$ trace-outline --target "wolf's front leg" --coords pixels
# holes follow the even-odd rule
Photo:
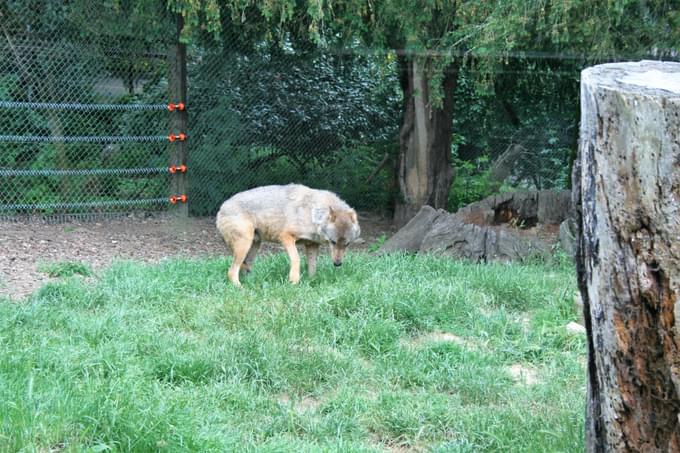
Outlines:
[[[305,247],[306,256],[307,260],[307,269],[309,277],[313,277],[316,271],[316,265],[319,248],[319,244],[313,243],[307,243]]]
[[[290,268],[289,279],[291,283],[296,284],[300,281],[300,258],[297,250],[295,237],[289,234],[282,234],[280,238],[282,244],[288,255],[290,259],[291,266]]]

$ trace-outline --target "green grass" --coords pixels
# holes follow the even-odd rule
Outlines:
[[[286,283],[288,260],[282,255],[262,257],[240,291],[226,283],[228,259],[203,261],[172,260],[154,266],[121,261],[88,282],[75,275],[46,285],[30,299],[19,303],[0,302],[0,451],[264,451],[434,451],[438,452],[583,451],[584,377],[584,339],[567,334],[563,326],[577,317],[571,306],[575,288],[572,268],[566,265],[475,265],[427,256],[376,256],[353,254],[336,270],[324,256],[315,279],[293,286]],[[520,365],[535,375],[533,384],[515,379],[509,370]]]
[[[51,277],[70,277],[74,275],[90,276],[92,272],[90,268],[87,264],[81,262],[65,261],[55,262],[43,263],[38,266],[39,271],[47,274]]]

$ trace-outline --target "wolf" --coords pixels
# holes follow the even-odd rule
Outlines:
[[[311,278],[315,273],[319,248],[322,243],[329,243],[333,262],[336,267],[341,265],[348,246],[358,238],[361,232],[356,211],[331,191],[314,189],[298,184],[264,186],[238,193],[225,201],[221,206],[216,218],[216,227],[233,253],[233,261],[227,273],[228,278],[235,286],[240,286],[239,274],[241,270],[250,271],[262,241],[280,242],[289,256],[290,262],[289,281],[295,285],[300,279],[300,259],[296,245],[299,241],[305,246],[308,273]]]

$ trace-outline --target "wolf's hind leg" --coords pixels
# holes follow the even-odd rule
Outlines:
[[[289,256],[291,265],[289,274],[289,278],[290,282],[295,284],[299,282],[300,278],[300,258],[297,250],[295,237],[289,234],[283,234],[279,237],[284,248]]]
[[[246,272],[250,272],[258,252],[261,244],[261,240],[256,235],[242,265],[242,269]]]
[[[235,286],[240,286],[239,275],[240,268],[247,256],[253,242],[253,233],[251,232],[248,234],[243,234],[232,238],[231,245],[233,256],[232,264],[228,271],[228,278]]]

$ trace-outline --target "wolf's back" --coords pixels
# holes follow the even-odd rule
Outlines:
[[[295,189],[289,185],[288,186],[278,185],[271,185],[269,186],[264,186],[237,193],[223,203],[223,208],[225,205],[235,209],[249,211],[259,211],[273,209],[282,209],[290,200],[291,194]]]
[[[276,185],[264,186],[252,189],[236,194],[224,202],[217,216],[247,215],[262,216],[278,216],[291,218],[296,217],[307,217],[304,211],[308,214],[312,209],[327,209],[331,207],[335,209],[351,209],[345,202],[332,192],[322,190],[312,189],[300,184],[291,184],[287,185]]]

